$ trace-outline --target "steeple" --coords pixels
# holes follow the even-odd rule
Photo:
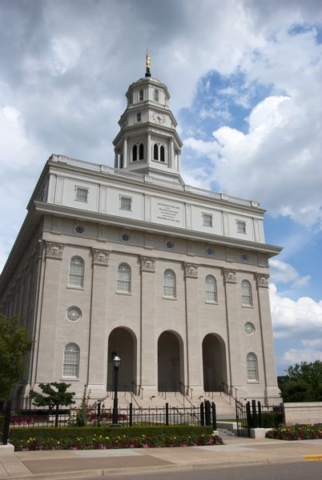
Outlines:
[[[144,77],[131,84],[126,94],[127,106],[119,121],[120,130],[113,142],[115,149],[115,168],[135,172],[176,182],[183,184],[180,174],[180,158],[182,143],[176,129],[177,123],[168,105],[170,95],[166,85],[151,76],[151,58],[146,52],[146,71]]]
[[[151,59],[147,51],[146,56],[146,70],[145,77],[151,77],[151,73],[150,69],[151,65]]]

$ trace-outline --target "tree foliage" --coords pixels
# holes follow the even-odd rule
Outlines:
[[[11,390],[15,385],[24,375],[26,364],[26,354],[32,349],[32,343],[28,338],[26,330],[20,326],[17,317],[7,318],[0,314],[0,400],[8,400]]]
[[[318,360],[317,361],[310,363],[305,362],[297,363],[293,366],[288,367],[286,371],[287,375],[283,377],[281,382],[279,382],[279,387],[281,391],[281,395],[284,402],[309,402],[322,401],[322,362]]]
[[[39,387],[43,393],[36,392],[33,390],[31,390],[29,396],[35,406],[44,407],[48,407],[50,411],[55,409],[55,426],[58,427],[59,406],[69,406],[75,403],[73,399],[75,392],[67,392],[67,390],[71,384],[67,384],[63,382],[60,383],[56,382],[50,383],[39,383]]]

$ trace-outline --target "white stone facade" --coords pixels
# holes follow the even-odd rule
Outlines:
[[[265,244],[262,210],[257,203],[186,186],[180,176],[180,140],[175,130],[176,122],[168,106],[169,92],[159,81],[146,77],[131,85],[127,93],[128,105],[119,123],[121,128],[115,140],[115,169],[53,154],[47,162],[28,206],[28,214],[1,276],[0,291],[0,311],[6,315],[18,314],[34,342],[25,379],[15,393],[18,404],[27,398],[29,390],[41,382],[67,381],[81,399],[85,383],[91,391],[91,399],[103,399],[112,388],[112,354],[116,352],[122,360],[119,376],[119,388],[140,396],[152,396],[165,391],[194,392],[195,397],[224,388],[241,399],[255,399],[274,404],[279,398],[275,366],[268,288],[268,259],[279,253],[280,248]]]

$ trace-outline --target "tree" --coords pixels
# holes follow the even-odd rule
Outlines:
[[[50,383],[39,383],[39,387],[42,391],[42,393],[35,392],[34,390],[31,390],[29,396],[35,406],[46,407],[51,411],[55,408],[55,428],[58,424],[59,406],[69,406],[75,403],[73,399],[75,392],[67,392],[67,390],[71,384],[67,384],[63,382],[60,383],[56,382]]]
[[[293,366],[288,367],[286,371],[287,375],[283,377],[283,381],[279,382],[279,387],[281,391],[281,395],[284,402],[309,402],[322,401],[322,362],[318,360],[317,361],[310,363],[305,362],[297,363]]]
[[[25,329],[19,326],[18,320],[16,317],[8,318],[0,314],[0,400],[7,400],[11,390],[24,375],[26,364],[26,354],[32,349],[32,341],[28,339],[27,333]]]

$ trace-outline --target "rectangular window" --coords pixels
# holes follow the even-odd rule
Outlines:
[[[144,92],[145,91],[141,90],[139,92],[139,101],[143,101],[144,97]]]
[[[246,222],[241,221],[237,221],[237,231],[238,233],[242,233],[245,234],[246,232]]]
[[[120,209],[124,210],[131,211],[131,209],[132,199],[128,197],[121,197],[120,200]]]
[[[76,187],[76,200],[82,202],[87,202],[88,200],[88,189],[84,188]]]
[[[203,214],[203,225],[207,227],[211,227],[213,226],[212,215],[208,214]]]
[[[141,120],[141,113],[137,113],[137,121],[140,122]]]
[[[159,92],[156,88],[154,91],[154,101],[159,102]]]

